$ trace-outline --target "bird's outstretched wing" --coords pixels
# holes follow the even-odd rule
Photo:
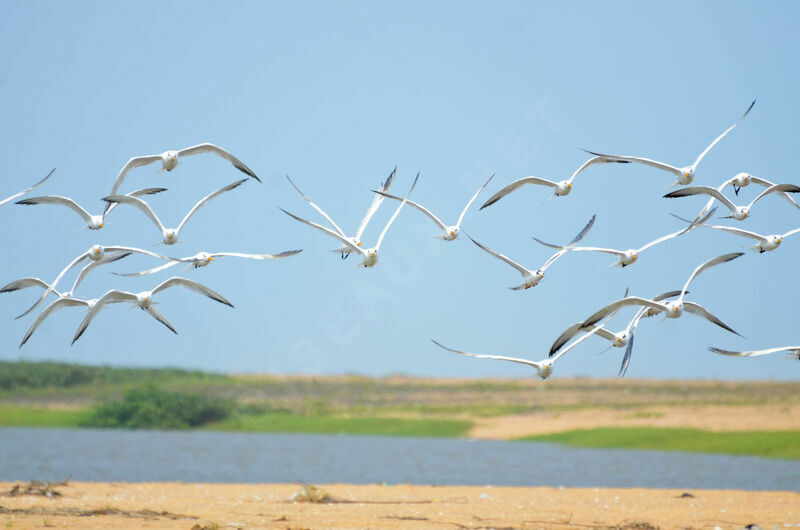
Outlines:
[[[185,148],[178,151],[178,157],[189,156],[201,153],[213,153],[232,163],[237,169],[258,181],[261,182],[257,175],[241,161],[229,152],[222,148],[210,143],[204,143]]]

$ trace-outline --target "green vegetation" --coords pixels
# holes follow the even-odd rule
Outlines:
[[[299,416],[288,413],[267,413],[258,415],[238,414],[228,419],[210,425],[206,428],[216,430],[301,433],[338,434],[359,434],[428,437],[457,437],[465,435],[472,426],[472,422],[465,420],[416,419],[376,417]]]
[[[526,437],[521,440],[548,442],[584,447],[642,449],[758,456],[771,458],[800,459],[800,431],[757,431],[735,432],[715,432],[684,428],[663,428],[635,427],[615,428],[597,428]]]
[[[109,401],[100,405],[82,422],[80,426],[93,427],[139,429],[182,429],[200,426],[226,418],[233,410],[233,402],[225,399],[213,399],[197,393],[187,393],[167,391],[151,385],[127,391],[122,400]]]
[[[7,405],[0,405],[0,425],[18,427],[22,426],[33,427],[77,427],[85,421],[89,414],[87,410],[65,410]]]
[[[66,388],[90,385],[111,384],[145,384],[178,380],[201,381],[228,380],[227,376],[169,368],[157,369],[117,368],[105,366],[90,366],[50,362],[19,362],[0,361],[0,391],[28,389]]]

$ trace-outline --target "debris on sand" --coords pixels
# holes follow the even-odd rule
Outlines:
[[[693,498],[696,497],[692,494],[688,492],[685,492],[678,496],[678,498]]]
[[[323,489],[319,487],[298,481],[301,484],[302,488],[290,496],[289,501],[292,502],[308,502],[315,503],[332,502],[332,499],[328,493]]]
[[[68,480],[57,482],[44,482],[33,480],[25,484],[15,484],[9,491],[2,493],[2,495],[11,497],[28,495],[43,496],[49,498],[61,496],[61,492],[55,489],[55,487],[68,486]]]

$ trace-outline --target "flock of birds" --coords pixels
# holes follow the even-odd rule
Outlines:
[[[109,194],[102,198],[106,206],[101,214],[94,215],[66,196],[50,195],[23,199],[15,202],[24,205],[50,204],[67,207],[79,215],[89,230],[102,230],[108,216],[120,205],[135,207],[157,227],[164,245],[176,244],[185,225],[198,211],[216,197],[238,188],[250,179],[260,180],[252,170],[226,150],[208,142],[176,151],[131,158],[119,172]],[[743,120],[754,106],[755,100],[737,121],[716,138],[689,166],[680,167],[642,157],[605,154],[587,151],[592,156],[567,179],[557,182],[531,176],[511,182],[484,202],[480,209],[493,205],[509,194],[529,184],[552,188],[552,197],[563,197],[571,192],[575,177],[591,166],[599,164],[641,164],[671,173],[677,178],[672,186],[683,186],[663,196],[675,198],[703,195],[709,200],[693,220],[679,218],[688,225],[680,230],[657,238],[637,248],[623,249],[579,246],[580,242],[593,227],[594,216],[567,245],[558,245],[535,239],[538,243],[554,249],[555,253],[537,269],[528,268],[468,236],[481,250],[512,267],[522,276],[522,282],[510,289],[525,290],[537,285],[550,267],[568,252],[597,252],[613,255],[617,260],[614,264],[625,268],[635,263],[642,252],[700,227],[731,233],[754,241],[752,249],[762,253],[778,249],[783,239],[800,232],[800,227],[781,234],[763,235],[736,227],[707,224],[720,205],[730,211],[729,219],[744,221],[758,201],[770,195],[779,196],[800,210],[800,205],[789,195],[800,192],[800,187],[792,184],[776,184],[741,172],[717,187],[691,186],[699,164],[709,151]],[[200,252],[189,257],[177,258],[125,245],[106,246],[95,245],[73,259],[50,283],[32,277],[16,280],[1,288],[4,293],[32,287],[42,288],[44,292],[35,303],[17,318],[30,314],[52,295],[56,298],[41,311],[23,336],[20,347],[24,345],[47,317],[59,308],[81,306],[87,313],[75,332],[72,343],[79,339],[97,314],[108,304],[127,302],[139,307],[173,332],[178,333],[165,316],[155,309],[153,297],[165,289],[180,286],[194,291],[222,304],[233,307],[222,295],[196,281],[176,276],[159,283],[151,290],[136,293],[113,289],[94,299],[77,298],[76,290],[87,274],[99,266],[117,261],[133,254],[142,254],[163,262],[149,269],[120,276],[143,276],[155,274],[181,263],[193,268],[204,267],[219,257],[234,257],[261,260],[281,259],[297,254],[302,250],[291,250],[275,254],[248,254],[236,252]],[[469,353],[447,347],[433,340],[438,347],[463,356],[501,360],[530,365],[543,380],[551,375],[553,364],[569,351],[592,336],[602,337],[613,347],[626,348],[619,374],[624,375],[630,363],[635,334],[642,319],[658,315],[677,319],[685,312],[699,316],[731,333],[739,334],[700,304],[686,299],[690,284],[704,271],[740,257],[743,252],[733,252],[709,259],[695,268],[681,289],[649,298],[625,295],[569,327],[555,340],[546,359],[537,361],[514,357]],[[403,198],[389,193],[396,175],[396,167],[374,194],[371,204],[354,235],[347,235],[326,212],[301,191],[287,175],[289,183],[305,201],[325,219],[329,226],[307,220],[281,208],[288,216],[335,239],[340,246],[334,250],[344,259],[353,254],[360,258],[360,266],[373,268],[378,262],[380,248],[391,226],[406,205],[426,215],[440,230],[439,239],[452,242],[460,237],[465,214],[494,177],[490,176],[472,195],[454,224],[447,224],[427,208],[409,199],[419,178],[419,172]],[[175,228],[166,227],[144,198],[164,192],[165,188],[145,188],[123,194],[119,192],[130,170],[159,162],[162,170],[173,171],[181,158],[202,153],[214,154],[228,161],[249,178],[238,180],[207,195],[198,201]],[[386,198],[399,203],[372,247],[365,248],[361,239],[369,222]],[[710,347],[712,352],[724,355],[746,357],[785,351],[800,361],[800,345],[753,351],[731,351]],[[752,184],[765,188],[748,205],[738,205],[723,193],[730,187],[738,198],[740,189]],[[624,329],[614,333],[606,327],[618,311],[630,305],[638,310]],[[69,291],[56,290],[63,277],[78,265],[83,265]],[[52,177],[54,171],[32,186],[0,202],[0,207],[28,193]]]

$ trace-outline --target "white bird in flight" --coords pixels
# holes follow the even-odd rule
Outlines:
[[[47,306],[37,317],[28,329],[20,342],[19,349],[27,342],[38,327],[50,314],[59,309],[65,307],[69,307],[82,306],[90,310],[100,299],[91,299],[87,300],[70,297],[60,297]],[[110,303],[115,303],[120,302],[120,300],[115,300]]]
[[[113,262],[129,256],[132,252],[119,252],[104,256],[101,260],[92,261],[83,267],[69,291],[60,292],[54,289],[49,290],[58,297],[73,297],[78,286],[85,277],[92,269],[104,264]],[[38,278],[32,277],[26,277],[14,281],[0,288],[0,293],[5,293],[12,292],[32,287],[40,287],[46,290],[50,288],[50,284]]]
[[[552,187],[554,196],[565,196],[569,194],[572,188],[572,183],[575,177],[591,165],[603,163],[629,163],[625,160],[620,160],[599,156],[595,156],[587,161],[575,171],[569,179],[563,180],[556,182],[541,178],[530,176],[519,179],[504,187],[490,198],[481,206],[481,210],[493,204],[512,192],[527,184],[534,184]]]
[[[570,249],[573,251],[589,251],[610,254],[618,257],[618,261],[611,265],[625,267],[632,264],[638,260],[639,255],[647,249],[658,244],[681,235],[693,229],[698,225],[708,220],[714,213],[715,209],[695,223],[682,219],[680,219],[690,224],[688,227],[658,238],[637,249],[629,249],[625,250],[599,247],[587,247],[575,246]],[[547,243],[534,237],[533,239],[542,245],[557,249],[563,249],[567,247]]]
[[[761,350],[749,351],[732,351],[711,347],[707,348],[712,352],[723,355],[739,357],[752,357],[770,354],[780,352],[788,352],[791,359],[796,360],[800,360],[800,346],[786,346],[782,347],[778,347]]]
[[[204,252],[200,252],[195,255],[171,261],[157,267],[134,273],[113,273],[122,276],[139,276],[153,274],[182,263],[188,263],[189,267],[196,268],[204,267],[208,265],[217,258],[224,257],[235,257],[259,260],[273,260],[288,257],[302,252],[302,249],[285,251],[277,254],[250,254],[230,252],[218,252],[212,253]]]
[[[287,175],[287,179],[300,196],[319,213],[323,216],[340,236],[348,239],[350,243],[358,247],[362,246],[361,238],[365,230],[367,225],[379,208],[385,197],[375,194],[371,203],[365,215],[362,219],[359,225],[355,236],[351,237],[347,236],[343,230],[338,226],[328,214],[306,196],[294,183]],[[397,171],[397,167],[395,167],[379,189],[380,192],[386,192],[390,189]],[[346,259],[352,251],[350,245],[344,245],[332,251],[341,253],[342,259]]]
[[[103,229],[105,217],[119,204],[114,202],[102,215],[93,215],[70,198],[62,196],[41,196],[21,200],[16,202],[16,204],[25,205],[51,204],[62,205],[68,207],[82,217],[86,223],[86,228],[93,230]],[[167,190],[165,188],[145,188],[126,194],[127,196],[138,197],[160,193]]]
[[[98,312],[108,303],[119,302],[132,302],[152,316],[176,334],[177,332],[170,322],[159,312],[153,306],[153,296],[159,292],[174,286],[182,286],[206,296],[233,309],[233,305],[220,294],[197,282],[179,277],[173,277],[157,285],[153,290],[136,293],[117,290],[111,290],[107,292],[90,307],[88,312],[76,331],[72,344],[79,339]]]
[[[18,319],[28,314],[36,308],[54,290],[61,279],[67,272],[80,263],[89,260],[96,263],[89,262],[89,266],[84,267],[79,276],[77,282],[91,270],[96,267],[109,261],[104,260],[106,253],[126,252],[131,253],[139,253],[167,260],[173,260],[175,259],[149,251],[133,247],[119,246],[107,246],[95,245],[75,258],[68,266],[63,269],[55,279],[50,283],[41,297],[36,303],[23,313],[15,318]]]
[[[732,218],[738,221],[742,221],[748,217],[753,206],[758,200],[767,195],[778,192],[785,193],[796,193],[800,192],[800,187],[792,184],[777,184],[767,188],[762,192],[746,206],[737,206],[718,189],[713,187],[703,186],[690,187],[678,189],[664,195],[663,198],[678,198],[697,195],[708,195],[720,202],[731,211],[731,215],[724,218]]]
[[[586,234],[592,226],[596,216],[593,216],[587,224],[571,242],[553,255],[538,269],[534,271],[526,268],[509,258],[481,244],[469,236],[475,245],[496,258],[506,263],[519,272],[523,276],[523,281],[520,285],[509,288],[512,290],[528,289],[537,285],[543,277],[546,270],[565,253],[572,249],[573,245],[580,241]]]
[[[630,306],[639,306],[651,308],[659,312],[663,312],[666,318],[679,318],[685,311],[702,317],[730,332],[739,335],[739,334],[696,302],[683,301],[690,283],[702,272],[714,266],[728,262],[741,256],[743,252],[736,252],[722,255],[711,259],[698,266],[692,273],[686,282],[677,301],[659,301],[633,296],[629,296],[609,304],[592,315],[585,320],[582,329],[586,330],[592,325],[597,323],[608,315],[617,311],[623,307]]]
[[[166,228],[155,213],[146,202],[141,199],[127,195],[113,195],[102,198],[104,200],[113,203],[129,204],[138,208],[159,228],[162,236],[162,243],[169,245],[177,243],[179,239],[180,232],[186,223],[197,211],[211,200],[218,196],[239,186],[248,179],[242,179],[224,187],[208,195],[195,204],[193,208],[187,213],[177,228]]]
[[[754,100],[743,115],[737,121],[714,140],[697,158],[692,165],[688,166],[680,167],[646,158],[633,156],[624,156],[603,154],[591,151],[585,151],[591,154],[617,161],[634,162],[650,166],[665,171],[669,172],[676,176],[676,180],[672,185],[689,185],[695,177],[695,173],[698,165],[711,149],[743,120],[754,106],[756,100]]]
[[[449,226],[444,223],[428,209],[413,201],[409,200],[407,202],[408,205],[417,209],[427,216],[438,226],[442,233],[436,237],[447,241],[451,241],[457,239],[460,233],[460,228],[464,218],[469,208],[483,189],[485,188],[494,177],[494,173],[475,193],[464,208],[461,213],[456,224]],[[403,200],[402,198],[379,191],[373,190],[373,192],[382,196],[399,201]]]
[[[419,177],[418,172],[413,183],[405,198],[400,204],[381,232],[375,246],[366,250],[363,249],[348,238],[340,233],[320,225],[301,218],[281,208],[279,209],[296,220],[313,227],[340,241],[351,252],[355,253],[361,257],[362,261],[358,266],[369,267],[373,267],[378,261],[379,249],[386,234],[389,228],[397,217],[402,209],[415,186]]]
[[[533,367],[536,371],[536,374],[542,379],[548,378],[552,373],[552,366],[556,361],[573,348],[596,333],[599,328],[596,328],[581,337],[562,350],[555,356],[538,361],[532,361],[527,359],[514,357],[482,354],[470,353],[457,350],[447,347],[432,339],[430,340],[442,349],[464,356],[476,358],[500,360],[522,364]]]
[[[204,143],[178,150],[169,150],[157,155],[149,155],[133,157],[124,165],[117,176],[113,186],[109,195],[117,195],[120,187],[130,170],[139,167],[151,164],[157,162],[161,162],[161,170],[172,171],[178,164],[181,157],[204,153],[212,153],[217,155],[232,163],[237,169],[258,181],[261,182],[254,172],[250,169],[242,162],[227,151],[211,143]]]
[[[730,233],[755,240],[757,242],[748,248],[752,250],[756,250],[761,253],[777,249],[785,238],[800,232],[800,227],[781,234],[762,235],[751,231],[729,226],[713,225],[704,224],[703,222],[692,221],[696,226],[700,226]],[[673,214],[677,218],[684,221],[689,221]]]
[[[31,191],[43,183],[55,172],[55,167],[42,179],[33,185],[15,194],[0,201],[0,206],[1,206]]]

